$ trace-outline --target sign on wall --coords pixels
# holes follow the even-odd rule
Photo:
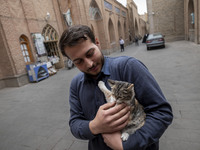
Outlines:
[[[47,54],[46,51],[44,44],[44,37],[40,34],[42,33],[32,33],[32,36],[34,43],[38,56],[46,55]]]
[[[73,24],[70,10],[69,8],[66,13],[63,13],[63,16],[65,21],[68,26],[72,26]]]

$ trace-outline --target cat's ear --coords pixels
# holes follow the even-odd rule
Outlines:
[[[134,84],[132,84],[126,89],[131,90],[129,89],[133,88]]]
[[[108,79],[109,86],[112,87],[113,87],[113,86],[115,83],[115,81],[110,79]]]

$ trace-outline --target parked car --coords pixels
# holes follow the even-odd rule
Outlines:
[[[146,42],[147,50],[149,50],[153,47],[161,47],[165,48],[165,43],[164,36],[160,33],[152,33],[154,34],[149,34],[147,39]]]

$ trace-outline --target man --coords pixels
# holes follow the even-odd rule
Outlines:
[[[119,40],[121,51],[121,52],[124,51],[124,39],[123,41],[122,36]]]
[[[112,149],[117,150],[159,150],[159,139],[171,122],[173,117],[170,105],[166,100],[161,90],[153,77],[142,63],[134,58],[125,56],[113,58],[109,57],[104,57],[99,48],[99,46],[95,40],[94,35],[89,27],[82,25],[78,25],[69,28],[69,29],[63,32],[59,44],[62,54],[71,59],[76,66],[81,72],[76,76],[73,79],[71,83],[69,100],[70,104],[70,119],[69,123],[72,133],[76,138],[89,140],[88,149],[91,150],[108,150]],[[126,126],[130,112],[130,107],[126,106],[125,104],[115,105],[115,103],[106,103],[104,95],[100,90],[97,85],[100,80],[104,81],[109,89],[107,81],[110,77],[110,79],[125,81],[134,83],[135,91],[137,100],[143,105],[146,113],[146,121],[143,127],[136,131],[134,134],[130,135],[127,141],[122,142],[121,137],[121,130]]]

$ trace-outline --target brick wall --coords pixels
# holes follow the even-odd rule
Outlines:
[[[9,85],[15,84],[19,84],[22,80],[22,76],[27,77],[27,72],[25,66],[26,65],[21,50],[19,39],[20,35],[24,35],[28,38],[32,54],[34,59],[36,54],[35,50],[31,36],[31,33],[41,33],[43,29],[47,23],[51,25],[58,32],[59,36],[63,30],[63,29],[59,12],[58,7],[54,6],[58,3],[53,2],[53,0],[28,0],[30,1],[24,0],[19,0],[11,1],[1,0],[0,11],[0,21],[1,25],[0,40],[1,46],[0,51],[1,49],[0,64],[0,79],[2,84],[2,80],[6,81],[12,78],[12,82],[9,82]],[[50,19],[46,22],[45,18],[48,11],[50,14]],[[60,19],[59,21],[58,16]]]
[[[150,33],[155,32],[160,32],[166,36],[166,40],[171,41],[175,40],[179,40],[184,39],[184,1],[180,0],[170,0],[166,1],[162,0],[150,0],[148,1],[147,2],[147,6],[149,14],[150,32]]]

